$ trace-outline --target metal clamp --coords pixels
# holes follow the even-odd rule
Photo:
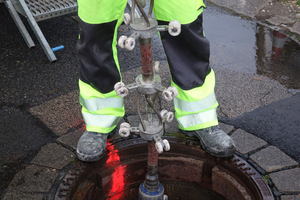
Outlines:
[[[174,100],[172,99],[178,95],[178,91],[174,86],[170,86],[170,87],[162,92],[163,99],[167,101],[169,101]]]
[[[163,120],[164,123],[164,121],[171,122],[174,118],[174,113],[172,112],[170,112],[164,109],[164,110],[161,111],[160,114]]]
[[[165,151],[169,151],[170,149],[170,145],[168,141],[169,140],[164,139],[162,140],[160,136],[156,135],[153,137],[156,143],[155,144],[156,149],[158,153],[162,153],[164,148]]]
[[[139,131],[138,127],[131,127],[131,125],[129,123],[125,122],[124,122],[120,125],[119,134],[122,137],[127,137],[131,134],[129,133],[132,132],[138,134],[139,134],[140,131]]]
[[[123,82],[119,82],[114,85],[114,89],[119,97],[124,97],[128,95],[128,93],[129,93],[127,88],[126,88],[124,83]]]

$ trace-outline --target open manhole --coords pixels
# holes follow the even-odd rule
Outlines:
[[[168,137],[171,147],[170,151],[159,154],[158,171],[160,181],[165,189],[165,193],[170,200],[190,200],[194,199],[209,200],[274,200],[271,190],[257,171],[245,161],[236,155],[230,159],[223,159],[214,157],[206,153],[200,147],[198,142],[183,139],[174,137]],[[102,159],[95,163],[79,163],[72,169],[67,174],[62,181],[56,193],[55,199],[60,200],[72,199],[75,200],[103,200],[107,199],[120,200],[129,200],[138,199],[138,189],[140,184],[144,181],[147,170],[147,142],[142,139],[139,138],[118,142],[112,140],[108,144],[108,154]]]

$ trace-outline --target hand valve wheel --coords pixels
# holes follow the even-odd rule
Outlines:
[[[128,89],[126,88],[124,83],[123,82],[119,82],[115,84],[114,89],[119,97],[124,97],[128,95]]]

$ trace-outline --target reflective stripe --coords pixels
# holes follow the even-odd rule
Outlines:
[[[210,95],[210,94],[214,92],[215,84],[215,74],[213,70],[211,70],[211,72],[206,76],[204,84],[200,87],[197,87],[193,89],[189,90],[184,90],[182,89],[172,81],[171,80],[171,85],[176,87],[178,91],[178,94],[177,98],[189,102],[193,102],[198,101],[201,99],[203,99]]]
[[[216,97],[214,92],[212,92],[212,93],[203,99],[202,99],[198,101],[193,102],[189,102],[182,100],[178,98],[174,98],[174,106],[182,111],[189,112],[200,112],[202,111],[210,108],[217,103]]]
[[[79,99],[81,105],[85,108],[90,111],[98,111],[98,110],[111,107],[112,108],[122,108],[124,104],[123,98],[114,98],[110,97],[106,98],[100,98],[88,99],[84,99],[81,95]]]
[[[82,113],[84,119],[86,124],[90,126],[94,126],[110,128],[118,124],[121,119],[121,117],[108,115],[102,115],[87,113]]]
[[[214,108],[200,113],[188,115],[186,115],[178,119],[177,119],[179,124],[184,128],[190,127],[209,122],[217,119],[217,117],[216,108]]]

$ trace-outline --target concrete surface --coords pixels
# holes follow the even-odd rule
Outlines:
[[[258,152],[250,156],[250,158],[260,166],[267,172],[271,172],[277,170],[287,167],[293,166],[297,166],[299,164],[281,151],[277,148],[273,146],[270,146],[266,148],[261,150]]]
[[[243,154],[247,154],[247,153],[267,145],[267,142],[243,130],[239,129],[238,128],[231,136],[232,138],[235,142],[237,151]]]
[[[81,136],[84,131],[84,128],[81,128],[73,132],[71,132],[68,134],[66,134],[58,138],[56,141],[60,144],[67,146],[71,148],[75,151],[77,147],[77,142]]]
[[[8,188],[8,191],[25,192],[29,193],[32,192],[36,193],[41,192],[45,192],[49,191],[57,175],[56,170],[48,168],[31,165],[26,168],[16,175]]]
[[[9,186],[1,185],[4,189],[0,197],[6,200],[15,199],[28,199],[39,200],[53,195],[57,184],[62,178],[75,158],[74,152],[78,139],[84,130],[84,126],[78,101],[78,66],[75,48],[77,27],[65,17],[61,17],[61,22],[52,24],[51,20],[41,24],[41,28],[45,31],[45,36],[51,44],[56,45],[65,44],[65,50],[57,53],[58,61],[52,64],[48,63],[39,44],[33,49],[28,49],[22,45],[22,37],[11,34],[1,35],[5,40],[1,41],[0,73],[1,77],[0,101],[0,150],[4,152],[0,170],[9,182]],[[276,199],[289,200],[298,200],[300,195],[299,140],[295,135],[299,134],[300,108],[300,95],[291,93],[289,88],[271,78],[251,73],[251,69],[248,63],[239,56],[229,57],[225,52],[214,46],[224,47],[218,40],[213,42],[212,65],[216,73],[216,94],[220,105],[218,112],[221,121],[220,125],[234,140],[238,148],[238,153],[250,163],[257,165],[265,177],[270,177],[269,185],[272,189]],[[267,21],[271,27],[276,27],[284,31],[290,31],[292,40],[296,40],[300,31],[300,23],[282,2],[269,0],[211,0],[210,2],[253,20]],[[135,67],[139,65],[139,59],[132,59],[132,54],[120,49],[119,56],[124,83],[131,83],[140,71]],[[160,60],[162,64],[160,75],[163,79],[163,85],[168,86],[170,77],[164,54],[157,36],[154,40],[154,60]],[[127,116],[125,118],[130,122],[135,123],[137,119],[134,103],[134,92],[129,97],[125,98]],[[1,33],[18,33],[15,26],[6,26],[13,23],[3,4],[0,4],[1,14],[7,16],[1,18],[4,25]],[[165,127],[167,133],[175,133],[179,131],[175,121]],[[233,43],[228,46],[235,48],[246,54],[250,46],[245,45],[237,48]],[[174,110],[171,103],[162,103],[163,108]],[[138,57],[138,47],[133,51],[134,57]],[[119,31],[123,34],[129,34],[127,29]],[[47,27],[56,27],[51,31],[47,32]],[[234,69],[221,68],[223,64]],[[250,70],[245,72],[243,67]]]
[[[270,174],[270,176],[276,186],[280,192],[295,192],[297,193],[300,189],[300,185],[299,181],[300,175],[300,169],[298,168],[293,168],[295,169],[290,169],[274,173]]]
[[[61,169],[75,159],[75,155],[74,153],[59,145],[55,143],[51,143],[44,146],[43,147],[37,155],[31,162],[31,164],[36,165],[43,166],[56,169]]]
[[[283,196],[282,195],[281,200],[300,200],[300,196],[298,195],[299,196],[291,195],[285,195],[287,196]]]
[[[76,91],[71,92],[66,95],[59,97],[40,105],[32,108],[29,110],[32,114],[34,116],[39,119],[57,135],[62,135],[69,131],[70,129],[75,128],[81,125],[83,121],[81,114],[81,108],[79,102],[79,90],[74,90]]]
[[[288,98],[274,102],[268,105],[255,110],[251,112],[246,113],[236,118],[228,119],[224,120],[224,123],[228,123],[236,127],[242,127],[244,130],[257,136],[277,147],[290,156],[298,162],[300,162],[300,147],[299,149],[300,138],[296,136],[299,134],[300,126],[299,119],[300,107],[298,106],[300,101],[300,95],[298,94]]]

